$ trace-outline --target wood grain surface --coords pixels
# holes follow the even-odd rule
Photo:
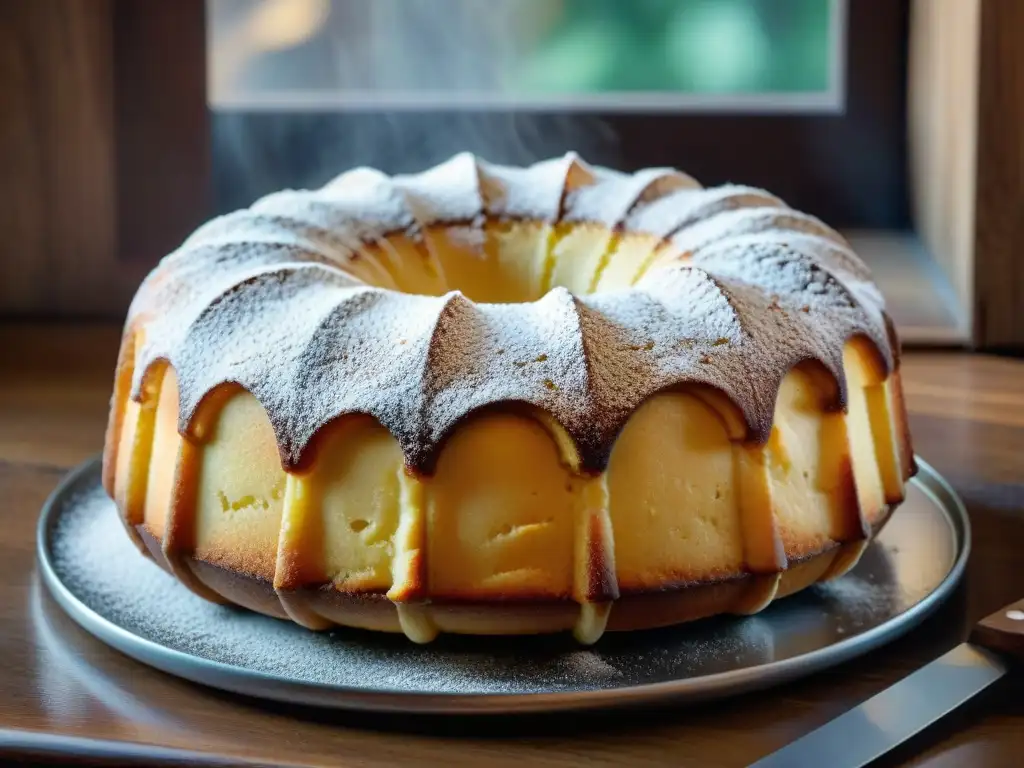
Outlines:
[[[262,703],[202,688],[153,671],[109,649],[78,628],[45,593],[34,570],[34,527],[42,502],[67,470],[98,451],[103,433],[119,330],[108,326],[85,327],[0,325],[0,659],[0,761],[65,764],[178,764],[201,754],[209,766],[245,761],[259,764],[373,766],[435,765],[628,766],[743,766],[854,706],[963,639],[972,623],[1024,595],[1024,570],[1019,566],[1024,534],[1024,362],[958,353],[907,353],[905,379],[917,452],[951,480],[970,508],[976,539],[965,583],[936,615],[904,638],[852,662],[772,691],[693,708],[669,707],[603,715],[503,718],[490,720],[344,714]],[[1024,745],[1024,678],[1011,676],[886,759],[890,765],[1017,766]]]

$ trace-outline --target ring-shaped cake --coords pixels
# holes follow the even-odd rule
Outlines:
[[[720,613],[756,613],[773,600],[847,572],[899,502],[915,469],[900,382],[898,339],[869,271],[838,232],[760,189],[729,185],[705,189],[680,171],[656,168],[628,175],[587,164],[572,154],[525,168],[500,167],[465,153],[421,174],[390,177],[370,169],[353,169],[318,190],[282,191],[204,225],[147,277],[128,310],[104,455],[104,483],[138,547],[199,595],[321,629],[337,625],[403,633],[421,643],[443,632],[478,634],[573,632],[582,643],[593,643],[606,631],[664,626]]]

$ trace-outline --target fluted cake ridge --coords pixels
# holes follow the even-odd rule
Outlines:
[[[320,427],[346,413],[371,414],[397,438],[410,468],[429,474],[441,443],[460,418],[495,403],[526,404],[550,414],[572,438],[583,471],[603,471],[614,440],[630,415],[650,395],[683,383],[703,383],[724,391],[742,413],[753,441],[767,440],[779,384],[792,366],[809,359],[820,361],[838,382],[836,408],[844,406],[843,344],[857,334],[871,339],[886,370],[892,369],[895,337],[869,270],[837,232],[762,190],[732,185],[704,189],[685,173],[653,168],[632,175],[588,165],[572,154],[521,169],[498,166],[463,153],[423,174],[390,177],[367,168],[349,171],[318,190],[281,191],[202,226],[148,276],[129,311],[128,326],[145,328],[131,388],[137,398],[153,361],[166,359],[177,372],[180,390],[179,428],[186,433],[205,396],[224,382],[236,383],[256,396],[270,417],[285,469],[297,466]],[[508,221],[535,222],[544,229],[533,288],[515,302],[481,301],[446,277],[438,237],[484,261],[492,258],[488,234]],[[600,231],[585,291],[558,284],[558,241],[580,227]],[[607,286],[617,249],[629,238],[646,238],[651,247],[630,276]],[[396,277],[417,257],[429,295],[407,291]],[[389,244],[397,235],[413,245],[401,252]]]

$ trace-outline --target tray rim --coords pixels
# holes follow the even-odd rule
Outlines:
[[[949,597],[963,576],[972,545],[970,521],[966,506],[947,480],[927,462],[915,455],[919,472],[909,482],[919,487],[943,513],[953,532],[957,553],[949,572],[931,592],[904,612],[875,627],[798,656],[698,677],[592,690],[537,693],[445,693],[363,688],[298,680],[257,670],[251,670],[179,651],[135,634],[107,619],[79,600],[57,575],[50,558],[50,542],[62,498],[91,473],[97,474],[101,458],[96,454],[67,473],[44,502],[37,525],[36,564],[43,582],[60,607],[82,628],[102,642],[138,662],[193,683],[269,701],[333,709],[389,713],[448,715],[494,715],[593,710],[685,701],[691,703],[762,690],[835,666],[901,637],[926,619]]]

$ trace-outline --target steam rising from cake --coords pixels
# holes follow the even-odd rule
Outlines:
[[[618,137],[606,123],[595,115],[503,109],[474,109],[471,104],[446,105],[443,100],[429,109],[388,106],[389,93],[409,89],[459,95],[494,92],[503,86],[509,61],[518,55],[508,25],[522,22],[521,15],[509,4],[465,4],[456,15],[438,15],[436,2],[408,0],[401,3],[401,20],[387,18],[398,9],[396,3],[379,3],[365,9],[347,9],[376,36],[388,35],[388,46],[354,52],[351,34],[342,40],[329,25],[320,30],[325,56],[313,56],[309,66],[333,67],[330,89],[318,103],[316,94],[302,95],[298,107],[284,102],[269,109],[246,105],[245,92],[272,93],[273,69],[264,64],[240,83],[213,82],[213,97],[227,100],[229,108],[214,107],[213,127],[215,176],[231,183],[217,194],[228,209],[250,204],[253,199],[284,186],[315,189],[341,170],[365,166],[391,173],[409,173],[434,166],[463,151],[496,163],[521,166],[573,151],[606,165],[619,164]],[[335,96],[366,87],[370,81],[383,106],[371,109],[355,108],[335,101]],[[229,91],[241,88],[241,97]]]

